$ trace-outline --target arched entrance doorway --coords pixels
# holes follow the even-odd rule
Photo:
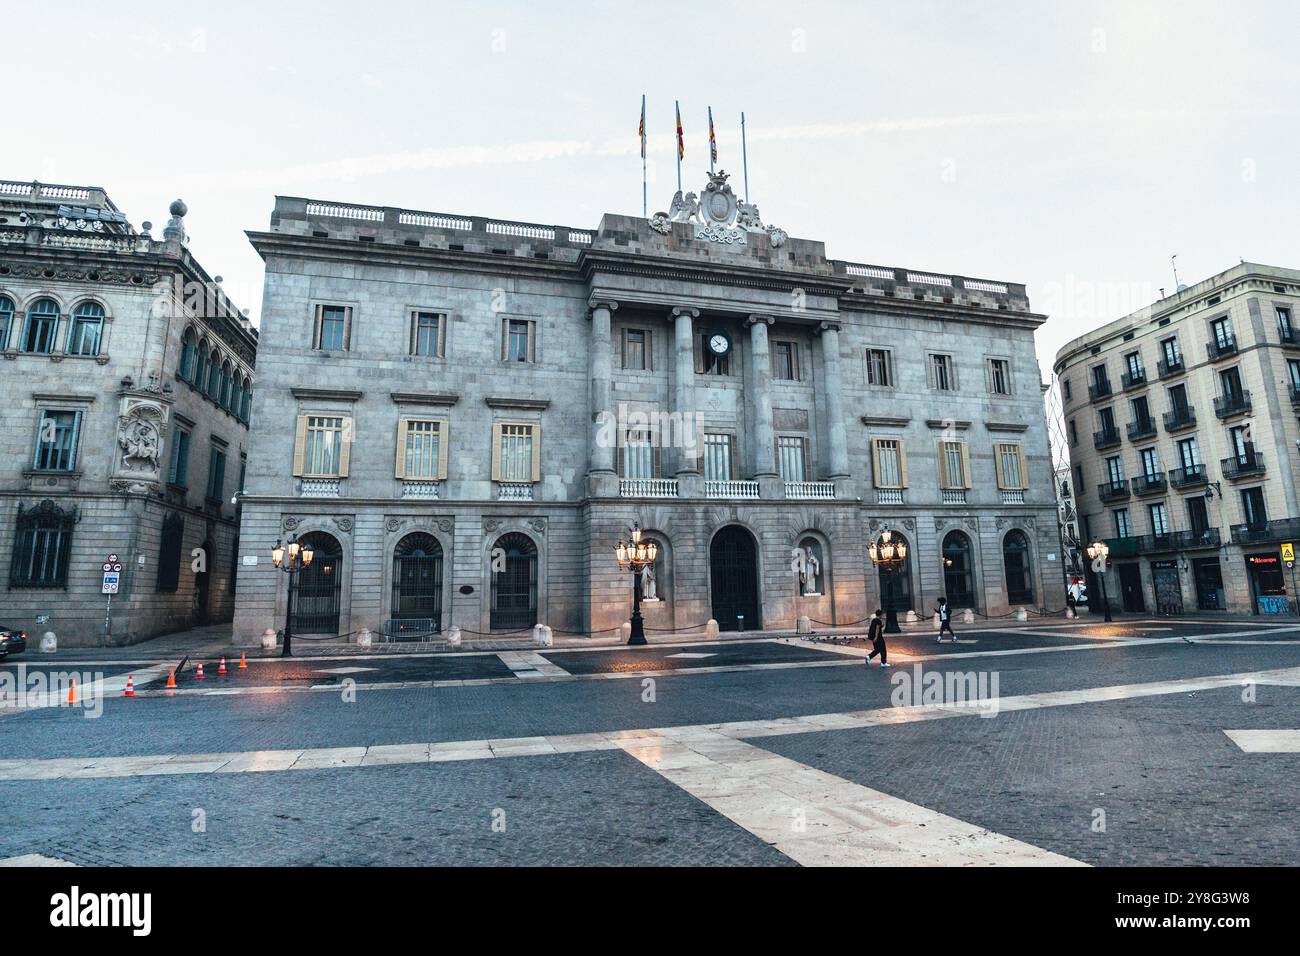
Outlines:
[[[420,630],[435,633],[440,632],[443,595],[443,551],[439,542],[433,535],[425,532],[415,532],[407,535],[400,540],[394,550],[390,615],[393,620],[406,621],[421,621]]]
[[[1029,558],[1029,542],[1024,532],[1013,528],[1005,537],[1003,543],[1004,565],[1008,602],[1012,605],[1032,605],[1034,601],[1034,590]]]
[[[537,597],[538,555],[536,545],[527,535],[516,532],[502,536],[495,542],[490,560],[491,599],[490,628],[495,631],[519,630],[533,627],[537,622]]]
[[[971,543],[969,538],[964,532],[953,530],[945,536],[942,547],[945,593],[950,607],[963,608],[976,608],[973,578],[973,564]]]
[[[913,551],[911,544],[906,537],[890,528],[891,542],[896,545],[901,544],[906,546],[905,556],[901,566],[891,570],[885,565],[878,565],[877,569],[881,608],[905,615],[908,610],[915,610],[912,582],[912,573],[911,566]],[[877,548],[883,545],[883,537],[877,537]]]
[[[343,565],[341,544],[331,535],[324,532],[312,532],[299,539],[304,546],[310,545],[314,553],[311,564],[294,575],[290,575],[290,586],[295,588],[292,628],[294,634],[322,634],[337,635],[339,628],[340,604]]]
[[[710,546],[710,564],[712,616],[718,623],[720,630],[729,631],[761,628],[762,624],[759,606],[757,548],[753,537],[743,526],[729,525],[716,534]]]

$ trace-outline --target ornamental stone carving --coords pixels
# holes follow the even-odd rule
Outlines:
[[[287,516],[283,518],[282,524],[282,528],[287,531],[293,531],[299,524],[299,519],[293,516]]]
[[[659,234],[669,234],[673,222],[691,223],[694,227],[693,238],[724,245],[747,245],[749,234],[765,234],[773,247],[781,247],[789,238],[783,229],[763,224],[758,207],[740,200],[728,182],[729,175],[723,170],[708,173],[708,183],[700,194],[678,190],[674,195],[668,211],[656,213],[649,221],[650,228]]]
[[[110,486],[119,491],[132,494],[160,493],[162,485],[161,467],[163,436],[172,400],[161,393],[124,386],[119,392],[120,402],[116,441],[118,449],[114,472],[110,477]]]
[[[348,517],[335,518],[335,523],[338,529],[342,532],[347,533],[351,531],[353,527],[353,520]]]

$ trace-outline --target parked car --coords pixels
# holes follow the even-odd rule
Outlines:
[[[19,653],[27,649],[27,635],[25,631],[0,624],[0,659],[4,659],[11,654]]]

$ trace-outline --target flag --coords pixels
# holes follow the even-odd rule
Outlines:
[[[683,128],[680,110],[680,106],[676,105],[676,129],[678,156],[679,161],[684,157],[684,137]]]
[[[640,154],[642,159],[646,158],[646,146],[647,142],[646,135],[646,99],[643,93],[642,106],[638,133],[640,141]]]
[[[711,108],[709,107],[708,112],[710,157],[711,163],[717,162],[717,147]]]

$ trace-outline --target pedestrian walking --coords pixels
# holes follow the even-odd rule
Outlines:
[[[866,666],[870,666],[871,659],[879,655],[880,659],[880,667],[885,668],[891,667],[887,661],[887,649],[884,634],[884,626],[881,609],[876,609],[869,625],[868,637],[872,644],[873,649],[866,659]]]
[[[957,640],[951,624],[951,609],[947,601],[946,597],[939,597],[936,610],[939,617],[940,627],[938,637],[938,642],[942,643],[944,639],[944,633],[951,635],[951,641],[955,644]]]

